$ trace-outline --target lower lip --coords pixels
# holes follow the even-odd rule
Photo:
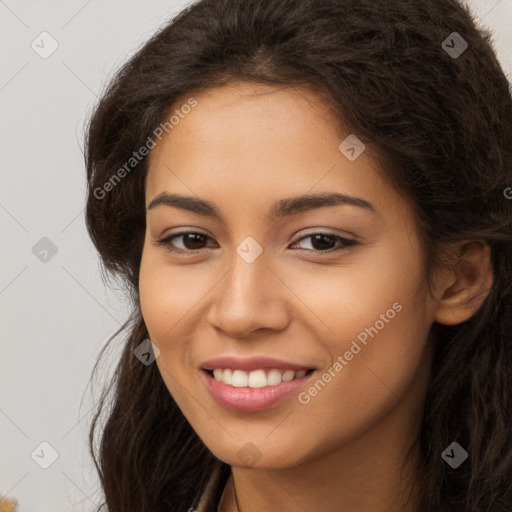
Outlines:
[[[217,380],[204,370],[200,370],[202,377],[211,393],[218,403],[226,408],[236,411],[245,412],[254,412],[264,410],[276,405],[290,396],[296,394],[304,384],[315,372],[315,371],[309,373],[300,378],[290,381],[271,386],[267,386],[262,388],[236,387],[229,385]]]

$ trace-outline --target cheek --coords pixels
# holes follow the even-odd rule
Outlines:
[[[181,321],[187,314],[191,314],[211,287],[208,280],[207,270],[196,265],[171,265],[165,261],[165,254],[159,249],[143,250],[140,270],[139,283],[139,291],[142,314],[149,332],[155,342],[163,342],[171,336]]]
[[[185,366],[187,354],[183,347],[186,339],[179,334],[180,320],[187,312],[186,301],[179,289],[188,290],[193,287],[183,287],[179,281],[178,272],[171,272],[170,267],[162,264],[154,254],[155,251],[143,251],[139,279],[139,290],[141,311],[150,339],[160,349],[160,356],[155,360],[161,375],[169,391],[175,397],[181,386],[177,385],[185,378],[182,372]]]
[[[166,257],[164,250],[152,248],[145,248],[142,257],[139,278],[139,291],[141,311],[151,340],[161,350],[156,362],[162,377],[167,387],[177,402],[182,405],[187,403],[187,394],[183,395],[183,388],[190,379],[195,381],[197,377],[194,362],[198,360],[194,355],[194,328],[197,324],[197,319],[207,314],[202,310],[205,298],[219,278],[218,272],[214,272],[206,265],[171,265]]]
[[[326,336],[319,338],[333,365],[338,361],[337,367],[325,368],[319,377],[322,381],[308,391],[303,402],[310,401],[306,407],[319,421],[325,410],[336,411],[342,423],[359,420],[370,421],[392,405],[397,396],[402,396],[416,376],[424,360],[426,341],[432,321],[428,313],[429,301],[421,266],[416,254],[406,247],[403,252],[384,250],[363,261],[357,259],[357,265],[351,265],[348,257],[346,266],[316,268],[304,266],[300,271],[290,272],[283,278],[314,314],[311,325],[319,325],[318,332],[325,332]],[[363,403],[368,405],[363,411],[359,405]]]
[[[356,331],[367,334],[366,342],[362,343],[356,336],[338,337],[329,343],[328,350],[332,357],[332,364],[320,371],[318,377],[299,397],[301,416],[306,421],[289,425],[287,435],[292,439],[302,439],[304,443],[311,443],[313,451],[321,452],[354,440],[363,432],[378,424],[396,408],[413,417],[421,406],[423,393],[427,383],[429,367],[425,351],[426,344],[420,329],[411,330],[414,320],[414,311],[405,307],[399,312],[375,334],[373,330],[365,331],[364,326]],[[320,425],[323,432],[322,436],[311,434],[318,431]],[[406,429],[406,422],[402,421],[400,428]],[[403,435],[405,439],[408,433],[404,430]]]
[[[425,300],[422,269],[417,255],[406,245],[401,249],[392,248],[391,241],[388,246],[383,246],[373,250],[365,249],[348,255],[338,264],[315,265],[310,263],[300,263],[295,266],[283,266],[278,269],[279,277],[305,305],[304,312],[309,317],[311,312],[315,318],[311,317],[314,322],[325,329],[329,337],[342,337],[355,336],[363,329],[371,326],[380,319],[380,315],[391,309],[389,316],[394,316],[393,303],[398,302],[405,307],[407,304],[421,312],[425,307]]]
[[[193,286],[184,286],[179,272],[162,262],[162,257],[157,251],[152,249],[148,250],[144,249],[142,257],[139,278],[139,291],[141,311],[151,340],[160,349],[160,354],[156,361],[161,376],[167,388],[180,407],[186,402],[186,397],[183,393],[184,384],[189,377],[184,373],[187,366],[188,352],[183,348],[186,344],[186,337],[179,330],[181,325],[180,321],[190,309],[187,299],[187,293],[192,294]]]
[[[168,303],[170,295],[163,293],[166,287],[162,285],[161,273],[150,253],[144,248],[141,261],[139,280],[139,296],[142,315],[151,338],[155,343],[161,336],[158,335],[168,321],[165,311],[172,312],[168,307]]]

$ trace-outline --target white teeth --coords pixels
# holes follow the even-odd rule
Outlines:
[[[231,385],[235,387],[247,387],[248,381],[248,376],[247,372],[240,370],[235,370],[233,372]]]
[[[303,377],[308,372],[305,370],[296,371],[290,370],[282,371],[278,369],[271,369],[267,374],[264,369],[260,369],[247,372],[242,370],[220,369],[213,369],[213,375],[216,380],[235,387],[242,387],[259,388],[276,385],[282,382],[286,382]]]
[[[293,380],[295,376],[295,372],[291,370],[286,370],[282,375],[282,381],[284,382]]]
[[[233,374],[232,370],[228,369],[226,370],[221,370],[219,371],[223,371],[222,379],[218,379],[218,380],[222,380],[225,384],[231,385],[232,383],[232,374]]]
[[[267,376],[267,385],[275,385],[281,383],[282,380],[281,377],[282,372],[276,369],[272,369]]]
[[[267,380],[266,375],[264,370],[254,370],[256,371],[251,371],[249,374],[248,382],[248,386],[252,388],[261,388],[267,386]]]

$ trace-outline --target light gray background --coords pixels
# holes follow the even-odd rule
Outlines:
[[[0,276],[1,339],[0,380],[0,492],[18,500],[20,512],[93,511],[100,500],[98,483],[86,446],[91,407],[99,393],[84,393],[98,352],[127,316],[127,303],[121,291],[105,289],[99,273],[98,258],[87,235],[84,222],[85,173],[82,154],[84,123],[109,77],[159,27],[189,2],[175,0],[143,2],[132,0],[54,0],[42,2],[17,0],[0,0],[0,44],[2,59],[0,74],[0,143],[1,159],[0,218],[2,246]],[[512,75],[512,0],[470,0],[469,4],[483,25],[492,28],[498,56],[508,76]],[[44,236],[57,247],[57,253],[43,262],[31,251]],[[31,47],[32,41],[43,52],[51,49],[51,40],[40,33],[47,31],[58,44],[57,50],[44,60]],[[42,469],[31,457],[43,464],[51,460],[51,450],[40,443],[45,441],[57,451],[58,457],[48,469]],[[119,340],[114,346],[111,361],[115,360],[120,344]]]

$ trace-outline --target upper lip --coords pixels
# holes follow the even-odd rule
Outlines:
[[[260,369],[279,369],[296,371],[314,369],[313,366],[289,362],[270,357],[263,356],[247,358],[241,358],[230,356],[224,356],[205,361],[200,366],[201,368],[206,370],[223,369],[237,369],[246,371],[250,371]]]

